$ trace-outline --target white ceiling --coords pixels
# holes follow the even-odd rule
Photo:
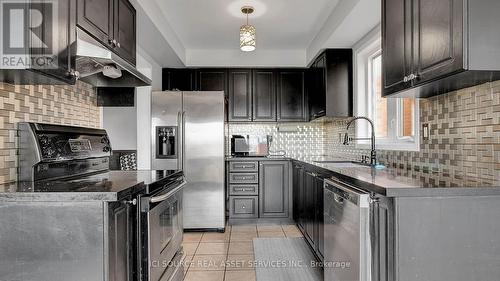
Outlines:
[[[380,22],[380,0],[134,0],[140,5],[155,24],[161,36],[165,38],[169,46],[186,66],[306,66],[321,49],[332,47],[349,47]],[[245,23],[245,16],[240,12],[240,8],[246,5],[254,6],[256,11],[248,20],[257,28],[257,48],[256,52],[246,53],[239,51],[239,26]]]
[[[239,49],[239,29],[246,19],[239,9],[243,6],[248,5],[254,6],[256,10],[254,14],[249,16],[249,22],[257,28],[257,47],[264,50],[299,49],[306,49],[336,5],[339,0],[238,0],[234,1],[222,0],[155,0],[182,42],[187,49]]]

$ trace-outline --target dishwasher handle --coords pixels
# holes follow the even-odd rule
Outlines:
[[[369,193],[343,182],[335,178],[329,178],[331,179],[326,179],[324,184],[325,190],[332,192],[334,195],[334,199],[338,204],[343,204],[347,201],[352,203],[362,208],[369,208],[370,197]]]

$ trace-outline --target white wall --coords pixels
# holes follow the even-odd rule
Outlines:
[[[146,87],[138,87],[136,90],[136,111],[137,133],[137,159],[138,169],[151,169],[151,92],[154,91],[161,90],[162,84],[162,69],[144,50],[139,47],[138,53],[137,68],[143,73],[152,79],[152,86]]]
[[[137,146],[137,132],[136,111],[136,107],[104,107],[102,111],[103,128],[107,130],[113,150],[136,150]]]

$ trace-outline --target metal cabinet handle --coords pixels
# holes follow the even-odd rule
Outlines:
[[[242,209],[246,209],[246,205],[245,207],[243,204]]]
[[[122,203],[125,204],[130,205],[134,205],[134,207],[137,203],[137,199],[133,199],[131,200],[123,200]]]
[[[68,76],[73,77],[77,80],[80,78],[80,74],[79,71],[73,70],[75,69],[70,69],[67,74]]]
[[[121,44],[118,42],[117,41],[116,46],[119,48],[121,48]]]
[[[408,76],[404,76],[404,79],[403,80],[405,83],[409,81],[409,77]]]

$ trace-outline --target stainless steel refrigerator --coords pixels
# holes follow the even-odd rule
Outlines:
[[[171,169],[183,169],[188,183],[184,189],[183,206],[184,229],[198,230],[205,229],[221,230],[225,227],[224,160],[224,92],[191,92],[169,91],[167,92],[153,92],[151,112],[152,118],[152,168],[160,170]]]

